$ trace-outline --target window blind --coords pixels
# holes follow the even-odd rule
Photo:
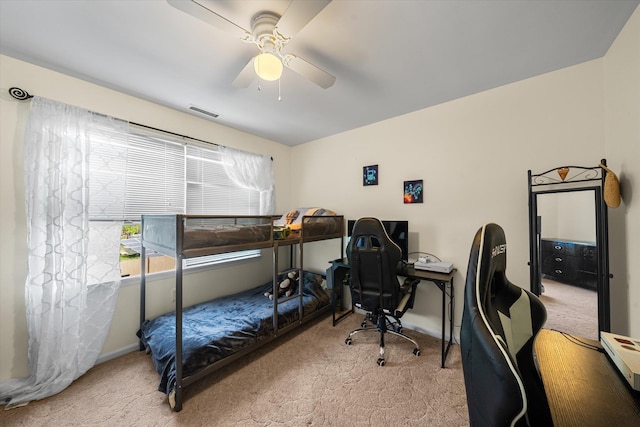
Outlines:
[[[92,139],[91,162],[91,219],[122,219],[139,222],[141,214],[192,214],[225,215],[229,214],[250,215],[259,213],[260,192],[242,187],[233,182],[225,172],[218,149],[139,134],[119,135],[96,133]],[[113,199],[118,194],[125,194],[125,211],[111,209]],[[125,175],[125,180],[111,179],[117,175]],[[116,185],[120,186],[125,185],[124,193]]]
[[[90,147],[89,158],[89,220],[123,220],[125,215],[122,200],[125,193],[125,179],[127,171],[128,134],[126,125],[118,130],[93,122],[89,132]]]
[[[184,144],[171,141],[131,134],[129,138],[126,180],[125,211],[125,220],[140,220],[141,214],[180,214],[186,212],[185,199],[185,177]]]
[[[197,143],[190,143],[171,137],[160,137],[154,133],[142,131],[110,131],[96,127],[92,130],[90,160],[90,220],[125,220],[131,222],[139,222],[142,214],[246,215],[259,214],[260,192],[241,187],[230,179],[224,169],[218,147],[206,147]],[[216,263],[256,256],[260,251],[245,251],[232,254],[226,254],[187,260],[186,266]],[[124,212],[121,203],[114,203],[117,197],[125,197]]]
[[[192,145],[187,145],[186,150],[187,178],[186,182],[187,192],[186,213],[191,214],[205,213],[215,215],[230,214],[257,214],[259,206],[259,192],[237,186],[227,175],[224,169],[219,151]]]

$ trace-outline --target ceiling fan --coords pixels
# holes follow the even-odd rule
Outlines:
[[[336,78],[318,67],[293,54],[282,52],[285,47],[297,33],[321,11],[332,0],[292,0],[289,6],[282,16],[270,11],[262,11],[252,17],[251,32],[215,12],[215,0],[167,0],[170,5],[227,32],[239,37],[244,42],[254,44],[259,48],[259,54],[249,60],[249,61],[232,83],[235,87],[248,87],[256,76],[271,81],[280,79],[283,65],[325,89],[333,85]]]

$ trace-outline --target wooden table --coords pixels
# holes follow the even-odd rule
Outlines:
[[[597,341],[576,337],[581,341],[600,350],[585,347],[558,332],[544,329],[539,334],[535,343],[535,349],[541,374],[555,427],[573,426],[615,427],[640,426],[640,393],[634,391],[622,377],[608,358]]]

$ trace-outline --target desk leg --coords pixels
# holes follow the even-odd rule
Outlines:
[[[451,310],[449,314],[449,339],[445,347],[445,329],[446,321],[445,319],[447,315],[446,308],[447,282],[440,282],[439,286],[442,292],[442,332],[441,355],[441,367],[445,369],[445,361],[452,344],[453,332],[453,321],[454,299],[454,292],[453,277],[450,282],[450,291],[449,298],[451,306]]]
[[[450,301],[449,322],[449,340],[445,354],[445,360],[450,349],[452,342],[453,338],[454,320],[454,305],[455,299],[453,278],[452,276],[450,283],[450,293],[449,297]],[[445,287],[446,290],[446,284]]]
[[[445,339],[446,305],[446,283],[441,283],[442,289],[442,336],[441,334],[442,339],[441,346],[442,346],[441,351],[441,367],[445,369],[445,361],[446,357],[445,350]]]

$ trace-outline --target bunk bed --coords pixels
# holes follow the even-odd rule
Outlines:
[[[287,332],[324,313],[329,313],[331,306],[331,296],[323,286],[323,276],[304,270],[303,249],[305,243],[340,238],[340,256],[343,252],[344,218],[329,211],[315,209],[311,211],[305,210],[281,216],[142,215],[140,322],[140,349],[151,353],[153,363],[161,378],[159,389],[167,394],[171,408],[178,412],[182,409],[183,389],[199,379],[221,368]],[[271,282],[242,292],[183,308],[183,259],[247,250],[268,248],[273,250],[273,274]],[[145,267],[147,255],[153,251],[176,258],[175,283],[175,311],[152,319],[146,319],[146,280]],[[278,287],[293,271],[299,279],[295,293],[278,298]],[[280,249],[288,247],[289,267],[280,271]]]

